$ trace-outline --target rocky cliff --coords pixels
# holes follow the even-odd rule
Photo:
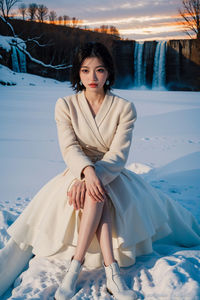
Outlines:
[[[183,89],[200,90],[200,40],[189,39],[187,40],[172,40],[168,41],[167,45],[166,64],[166,84],[169,89]]]
[[[165,54],[166,55],[165,62],[165,87],[171,90],[200,90],[200,40],[192,39],[188,39],[186,40],[171,40],[167,42]],[[117,70],[117,87],[129,87],[134,85],[134,76],[136,75],[134,72],[134,61],[137,57],[134,58],[134,52],[136,45],[136,41],[115,41],[113,44],[113,54]],[[142,52],[142,66],[145,71],[143,71],[145,78],[144,82],[147,87],[151,88],[153,76],[154,68],[156,47],[158,42],[154,41],[148,41],[143,43]]]

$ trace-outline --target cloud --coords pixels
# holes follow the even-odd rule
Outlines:
[[[160,34],[164,38],[175,36],[184,36],[181,25],[174,24],[178,20],[178,9],[181,5],[181,0],[143,0],[139,1],[133,0],[103,0],[99,1],[89,0],[66,0],[59,0],[55,1],[51,0],[43,0],[42,3],[47,6],[51,10],[55,10],[58,16],[61,15],[67,15],[71,17],[75,17],[82,21],[81,26],[88,26],[92,28],[99,27],[102,25],[116,26],[120,33],[124,38],[139,39],[143,39],[147,34],[153,38],[160,38]],[[28,0],[25,3],[31,3],[34,1]],[[36,3],[41,3],[40,0],[35,0]]]

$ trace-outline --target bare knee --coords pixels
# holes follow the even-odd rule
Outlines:
[[[106,200],[102,201],[104,202],[99,202],[97,201],[93,198],[86,192],[85,196],[84,207],[84,208],[88,206],[90,207],[97,208],[95,207],[99,208],[103,208],[106,202]]]

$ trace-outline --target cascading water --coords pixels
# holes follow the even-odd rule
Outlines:
[[[20,72],[19,64],[18,60],[17,51],[15,46],[12,46],[12,52],[11,56],[12,60],[12,70],[15,72]]]
[[[166,54],[166,41],[162,41],[157,43],[156,50],[154,58],[153,78],[152,83],[152,88],[159,89],[161,89],[165,87],[166,72],[165,72]]]
[[[20,72],[25,73],[27,72],[26,63],[26,55],[21,51],[17,48],[17,51],[19,56],[19,60]]]
[[[145,66],[143,62],[143,56],[144,42],[135,42],[134,59],[134,85],[135,87],[139,87],[145,85]]]
[[[12,60],[12,67],[13,71],[17,72],[21,72],[25,73],[27,72],[26,63],[26,55],[15,46],[12,46],[12,52],[11,56]]]

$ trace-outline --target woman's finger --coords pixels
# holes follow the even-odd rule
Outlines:
[[[77,209],[79,210],[81,207],[81,194],[80,185],[76,187],[76,201]]]
[[[99,192],[102,196],[105,196],[106,192],[106,191],[100,182],[97,184],[97,188]]]
[[[96,196],[88,189],[87,190],[88,195],[96,201],[100,202],[97,198],[96,200]]]
[[[94,192],[96,196],[101,202],[104,201],[105,197],[105,194],[102,188],[101,189],[101,185],[100,187],[102,192],[102,194],[99,190],[99,186],[97,185],[95,185],[93,191],[94,189]]]
[[[85,207],[84,206],[85,194],[86,189],[84,185],[81,190],[81,194],[80,198],[81,202],[81,208]]]
[[[98,192],[97,194],[94,189],[91,189],[90,192],[90,196],[94,198],[97,202],[103,202],[104,200],[102,196],[101,197],[101,193],[99,196]]]

